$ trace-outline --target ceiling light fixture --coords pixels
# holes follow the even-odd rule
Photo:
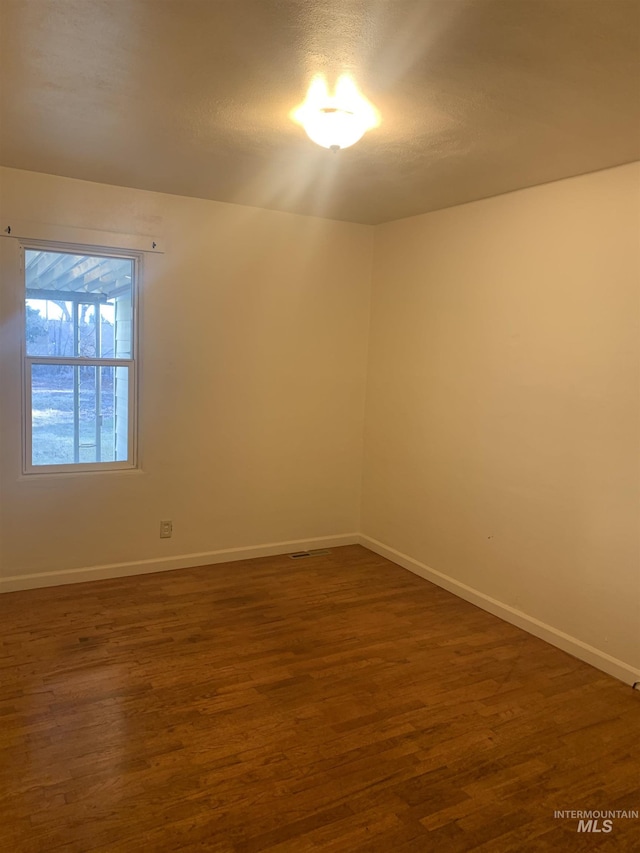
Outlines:
[[[344,74],[339,77],[333,97],[329,92],[326,80],[320,74],[312,80],[305,101],[291,112],[291,118],[303,126],[310,139],[319,145],[335,152],[348,147],[360,140],[366,131],[380,124],[378,110],[359,92],[354,80],[348,75]]]

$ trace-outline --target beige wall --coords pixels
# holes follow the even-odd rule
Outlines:
[[[376,229],[365,444],[362,532],[412,558],[633,666],[640,667],[639,472],[639,208],[640,164],[634,164],[384,225]]]
[[[3,270],[0,507],[1,574],[6,577],[352,533],[359,528],[361,461],[372,228],[4,169],[0,174],[2,221],[21,220],[164,237],[167,253],[147,256],[141,297],[140,472],[20,476],[19,356],[12,316],[20,283]],[[173,539],[159,540],[159,519],[173,519]],[[5,256],[10,240],[1,239]]]

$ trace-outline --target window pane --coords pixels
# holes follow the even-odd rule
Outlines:
[[[74,368],[66,365],[32,365],[32,465],[50,465],[74,463]]]
[[[134,263],[132,259],[82,255],[44,250],[27,249],[25,253],[27,354],[32,356],[132,358],[132,325],[133,313],[132,290]]]
[[[78,306],[78,354],[84,357],[100,357],[97,344],[99,332],[96,328],[96,315],[95,306],[87,303],[80,303]]]
[[[108,303],[103,303],[99,305],[100,319],[100,341],[101,357],[107,358],[111,358],[115,357],[115,349],[114,304]],[[127,347],[121,347],[120,357],[125,357],[123,353],[126,352],[130,357],[131,349],[130,345]]]
[[[33,364],[32,369],[32,462],[33,466],[122,461],[127,461],[129,454],[129,392],[130,366],[102,367],[86,365],[51,365]]]
[[[111,409],[110,418],[106,418],[102,423],[105,430],[105,441],[107,431],[113,443],[113,457],[115,461],[126,461],[129,456],[129,395],[130,373],[129,367],[102,368],[104,372],[109,372],[111,381],[104,384],[105,395],[109,395]],[[108,410],[106,399],[103,405]]]
[[[73,307],[71,302],[62,300],[56,302],[49,300],[27,298],[26,303],[26,338],[28,355],[70,357],[74,355],[73,316]]]
[[[99,450],[99,435],[97,431],[98,420],[100,416],[96,404],[98,390],[96,380],[98,369],[93,366],[83,366],[75,369],[78,373],[79,386],[78,391],[78,428],[79,432],[78,453],[78,461],[82,463],[100,461]]]

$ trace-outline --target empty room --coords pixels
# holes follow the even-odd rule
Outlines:
[[[432,853],[640,850],[640,0],[0,0],[0,850],[4,853],[312,853]]]

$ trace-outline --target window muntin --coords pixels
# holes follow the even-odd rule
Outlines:
[[[25,375],[26,389],[25,472],[35,472],[134,467],[135,321],[137,257],[46,248],[24,248],[25,298]]]

